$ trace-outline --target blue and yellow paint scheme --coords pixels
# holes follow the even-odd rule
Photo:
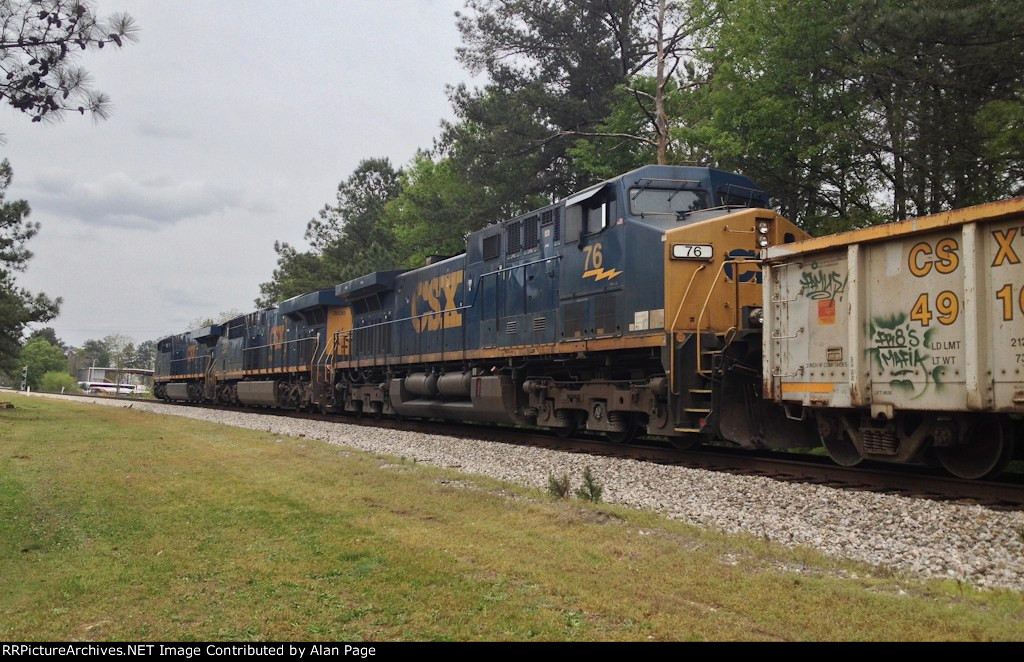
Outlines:
[[[768,197],[745,177],[708,168],[650,165],[598,184],[552,204],[467,235],[465,253],[437,260],[419,269],[374,273],[226,322],[217,341],[206,393],[229,399],[235,394],[220,387],[240,381],[238,396],[262,403],[307,402],[321,407],[394,413],[410,402],[420,402],[423,414],[472,419],[489,406],[489,419],[557,426],[581,420],[591,429],[616,433],[624,420],[644,422],[649,431],[669,436],[708,431],[711,418],[698,416],[693,375],[702,370],[691,339],[710,333],[710,341],[746,329],[745,310],[760,303],[760,280],[756,257],[763,243],[803,238],[800,230],[767,210]],[[633,388],[629,401],[619,391]]]

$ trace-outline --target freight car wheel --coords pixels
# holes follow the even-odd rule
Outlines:
[[[842,420],[833,417],[819,416],[817,420],[818,430],[821,441],[830,458],[837,464],[841,466],[852,467],[858,465],[862,461],[863,457],[854,443]]]
[[[935,452],[939,461],[948,472],[962,479],[977,479],[994,476],[1003,470],[1013,455],[1014,447],[1012,434],[1007,423],[993,416],[977,417],[965,443],[944,447],[936,447]]]

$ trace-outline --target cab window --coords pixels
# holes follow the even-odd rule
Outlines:
[[[629,193],[631,214],[636,215],[676,215],[708,208],[708,196],[706,192],[701,190],[693,190],[645,188],[632,188]]]

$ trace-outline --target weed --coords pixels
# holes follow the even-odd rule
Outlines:
[[[578,498],[595,502],[600,502],[603,491],[603,488],[595,479],[589,466],[586,466],[583,475],[583,484],[577,489],[575,493]]]
[[[550,495],[556,498],[567,498],[570,488],[570,480],[568,474],[563,474],[557,478],[553,473],[549,473],[548,484],[548,491]]]

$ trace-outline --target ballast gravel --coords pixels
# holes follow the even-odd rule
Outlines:
[[[163,403],[95,398],[91,402],[189,418],[291,436],[302,436],[378,454],[392,455],[543,489],[550,475],[570,475],[575,489],[587,465],[604,489],[602,500],[652,510],[674,519],[731,532],[746,532],[790,546],[809,546],[833,556],[857,560],[917,576],[955,579],[981,587],[1024,590],[1024,512],[1005,512],[974,505],[963,505],[866,492],[857,492],[807,484],[781,482],[762,477],[733,475],[702,470],[419,433],[250,413],[180,407]]]

